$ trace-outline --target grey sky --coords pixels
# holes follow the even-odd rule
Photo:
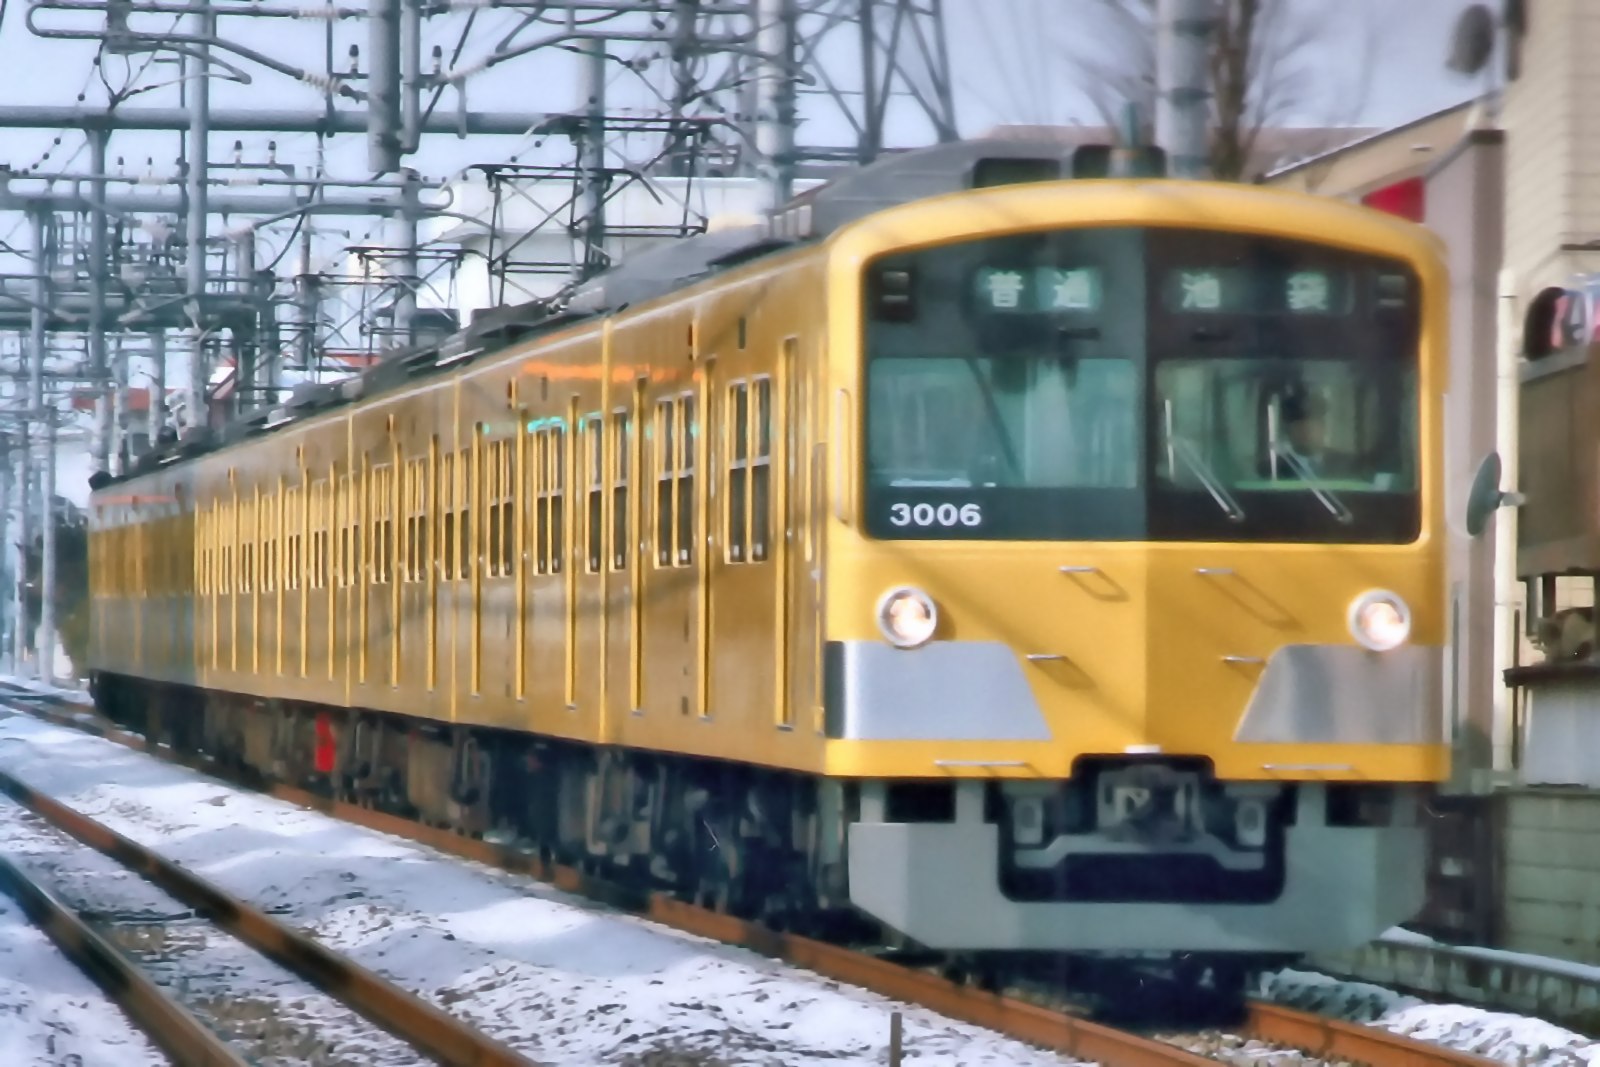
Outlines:
[[[1452,23],[1471,0],[1289,0],[1292,21],[1312,20],[1319,36],[1303,58],[1312,93],[1285,117],[1294,124],[1313,125],[1334,122],[1390,126],[1471,96],[1476,86],[1443,68]],[[1098,123],[1099,118],[1061,57],[1074,52],[1073,45],[1095,47],[1094,33],[1104,26],[1096,11],[1105,0],[945,0],[963,127],[976,133],[993,122]]]
[[[1299,17],[1318,17],[1323,32],[1305,58],[1315,91],[1288,119],[1306,125],[1338,121],[1375,125],[1396,124],[1467,97],[1479,88],[1442,70],[1450,26],[1469,0],[1289,0]],[[959,124],[968,136],[1000,123],[1098,123],[1099,117],[1064,58],[1074,44],[1098,47],[1096,11],[1105,0],[944,0]],[[89,42],[40,39],[24,26],[29,7],[17,1],[0,8],[0,100],[4,106],[53,103],[99,111],[106,98]],[[504,65],[468,81],[467,103],[473,110],[566,111],[582,105],[580,60],[565,52],[543,52]],[[444,178],[475,162],[504,161],[514,152],[524,162],[566,163],[570,157],[559,138],[539,146],[529,139],[433,137],[409,163],[431,178]],[[223,34],[291,63],[322,69],[322,22],[228,18],[223,20]],[[70,128],[58,131],[8,130],[0,160],[22,171],[49,155],[40,170],[84,169],[88,159],[81,133]],[[318,109],[323,97],[310,87],[242,62],[254,79],[250,86],[212,80],[213,106]],[[152,156],[157,181],[173,178],[179,143],[175,135],[124,133],[113,138],[109,155],[131,175],[145,175]],[[665,86],[661,63],[639,73],[613,65],[607,82],[611,110],[654,111],[661,102],[648,85]],[[382,241],[385,225],[375,219],[327,219],[315,222],[323,254],[318,269],[338,269],[342,244]],[[844,143],[850,127],[825,98],[811,94],[802,99],[803,142]],[[108,57],[103,73],[114,87],[141,71],[136,87],[174,81],[178,72],[170,62],[147,66],[148,56]],[[849,27],[821,41],[819,53],[832,75],[847,88],[857,85],[857,46]],[[513,10],[479,8],[462,59],[481,57],[520,17]],[[331,175],[346,178],[367,178],[365,137],[352,135],[334,139],[327,155]],[[931,132],[903,100],[892,110],[886,135],[893,145],[925,144]],[[429,22],[425,44],[440,43],[449,57],[470,14],[459,12]],[[312,162],[315,138],[304,134],[277,136],[279,161],[302,165]],[[353,21],[336,25],[336,69],[343,69],[349,43],[365,44],[365,24]],[[127,107],[176,107],[179,90],[172,84],[133,96]],[[64,459],[62,489],[81,504],[87,470],[78,459]],[[97,17],[38,12],[39,25],[96,28]],[[263,235],[258,254],[267,263],[285,246],[289,228],[278,225]],[[271,135],[243,135],[245,161],[263,162]],[[21,214],[0,215],[0,240],[25,241]],[[651,146],[618,138],[610,147],[621,158],[640,161]],[[217,134],[212,141],[213,160],[231,160],[233,135]],[[146,30],[170,27],[171,18],[136,15],[135,26]],[[280,5],[320,6],[323,0],[267,0]],[[241,0],[217,0],[219,9],[246,6]],[[441,104],[446,115],[457,106],[453,92]],[[0,269],[21,269],[22,262],[10,256]],[[632,56],[640,46],[620,44],[616,51]]]
[[[1320,35],[1304,59],[1314,93],[1286,117],[1296,123],[1394,124],[1460,100],[1475,90],[1466,80],[1444,71],[1442,63],[1451,23],[1469,0],[1290,0],[1293,18],[1318,19]],[[1099,118],[1066,59],[1073,45],[1096,47],[1101,0],[944,0],[959,124],[967,135],[1007,122],[1097,123]],[[103,73],[94,70],[91,42],[38,39],[23,24],[29,8],[11,3],[0,28],[0,99],[9,104],[73,104],[82,92],[87,110],[99,110],[107,96],[99,73],[117,87],[142,70],[137,86],[176,81],[178,70],[168,60],[150,66],[147,55],[107,57]],[[467,104],[475,110],[560,111],[581,107],[581,59],[567,52],[547,50],[500,66],[467,81]],[[567,147],[557,138],[538,145],[529,139],[432,137],[410,163],[432,179],[445,178],[476,162],[503,161],[514,153],[522,162],[567,162]],[[225,18],[223,34],[291,63],[321,69],[324,49],[322,21]],[[213,78],[213,106],[317,109],[323,100],[316,89],[238,60],[254,79],[248,86]],[[23,170],[50,153],[41,170],[86,166],[82,134],[70,131],[9,131],[1,160]],[[109,158],[124,160],[124,173],[171,179],[180,144],[174,135],[123,132],[113,139]],[[609,107],[643,112],[659,108],[666,68],[658,63],[638,73],[614,64],[609,73]],[[821,93],[802,99],[802,141],[837,144],[849,138],[849,126]],[[245,160],[260,163],[275,138],[281,162],[308,164],[314,157],[314,136],[243,135]],[[487,8],[477,11],[462,62],[481,56],[521,17],[515,11]],[[822,40],[819,54],[837,81],[849,88],[858,75],[854,32],[847,27]],[[318,221],[326,256],[348,241],[382,241],[384,224],[368,219]],[[329,143],[328,164],[334,177],[367,178],[365,138],[348,134]],[[930,129],[906,100],[893,108],[887,132],[892,144],[926,143]],[[427,44],[440,43],[449,57],[469,16],[460,12],[428,22]],[[336,23],[336,68],[343,69],[349,43],[366,44],[364,21]],[[178,87],[173,84],[135,95],[125,107],[177,106]],[[38,13],[37,24],[93,28],[93,14]],[[639,162],[651,146],[618,137],[611,146],[619,156]],[[289,233],[286,226],[265,233],[260,252],[269,259]],[[213,136],[213,160],[231,160],[233,135]],[[139,15],[133,25],[143,29],[168,28],[171,16]],[[20,236],[21,217],[0,218],[0,239]],[[615,51],[635,55],[642,46],[620,42]],[[453,91],[440,105],[446,115],[457,107]],[[227,0],[219,8],[247,6]]]
[[[996,122],[1094,122],[1096,117],[1062,57],[1099,26],[1094,12],[1105,0],[945,0],[959,115],[964,132],[978,132]],[[1366,82],[1366,104],[1355,121],[1389,125],[1459,99],[1473,87],[1441,68],[1450,24],[1468,0],[1289,0],[1297,18],[1317,18],[1323,34],[1307,61],[1322,99],[1309,101],[1297,120],[1320,123],[1347,107],[1354,89]],[[92,44],[36,38],[23,24],[27,8],[12,3],[0,32],[0,99],[8,103],[71,104],[82,90],[91,108],[106,96],[91,66]],[[580,103],[577,58],[557,51],[516,60],[469,81],[468,102],[473,108],[567,109]],[[320,68],[323,50],[320,21],[247,20],[223,19],[226,32],[282,59]],[[214,80],[212,94],[216,106],[320,106],[319,92],[243,62],[255,79],[249,87]],[[469,160],[497,158],[509,148],[505,138],[465,144],[435,141],[424,154],[422,170],[443,172]],[[480,10],[465,56],[478,55],[519,16],[510,10]],[[146,155],[175,155],[174,139],[121,135],[112,149],[142,169]],[[5,154],[14,166],[27,166],[49,144],[50,133],[19,131],[9,135]],[[639,77],[617,68],[611,73],[613,104],[646,107],[652,102]],[[819,99],[805,107],[814,138],[837,139],[846,129]],[[854,41],[842,34],[824,49],[829,66],[849,82],[855,57]],[[429,39],[452,49],[465,15],[430,20]],[[365,152],[359,137],[347,137],[336,155],[355,177]],[[350,20],[337,26],[339,65],[349,42],[365,44],[363,23]],[[40,12],[36,21],[53,26],[93,26],[92,15]],[[176,104],[176,89],[142,93],[125,106]],[[919,123],[900,121],[890,127],[897,140],[914,142],[926,136]],[[1370,72],[1345,69],[1363,58],[1369,33],[1377,45]],[[279,137],[282,156],[305,150],[310,137]],[[141,84],[176,78],[173,66],[150,66]],[[106,77],[119,85],[126,69],[122,56],[106,60]],[[140,27],[164,26],[168,17],[137,16]],[[75,147],[70,134],[53,156],[64,159]],[[245,138],[248,147],[264,150],[266,135]],[[128,57],[135,70],[145,64],[146,56]]]

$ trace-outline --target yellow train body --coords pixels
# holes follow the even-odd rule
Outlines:
[[[668,758],[777,775],[799,796],[786,823],[813,881],[842,864],[853,905],[922,943],[962,950],[1057,948],[1292,953],[1368,937],[1420,903],[1420,836],[1407,803],[1449,771],[1440,697],[1445,621],[1442,464],[1446,278],[1436,243],[1417,227],[1337,202],[1240,186],[1112,179],[965,190],[867,213],[821,239],[725,266],[651,298],[464,353],[460,364],[248,431],[231,443],[134,474],[96,492],[92,505],[93,669],[101,683],[202,694],[194,715],[215,718],[220,701],[294,706],[331,720],[340,754],[317,757],[315,770],[343,769],[359,716],[378,715],[444,741],[443,773],[459,778],[472,738],[526,736],[579,746],[598,796],[613,755],[633,768],[625,792],[641,803],[649,768]],[[1396,418],[1412,428],[1413,523],[1402,536],[1230,537],[981,537],[989,505],[966,505],[944,481],[925,505],[897,496],[892,513],[930,536],[875,536],[887,514],[868,473],[872,305],[862,280],[882,262],[977,241],[1112,229],[1284,240],[1399,265],[1416,281],[1412,408],[1361,416],[1363,428]],[[1159,890],[1021,889],[992,874],[997,850],[1021,848],[1044,797],[1106,760],[1117,805],[1138,805],[1166,780],[1120,779],[1129,766],[1186,766],[1178,793],[1243,812],[1241,797],[1274,796],[1323,836],[1281,846],[1289,874],[1236,900],[1164,900]],[[1352,604],[1374,589],[1401,603],[1409,630],[1401,647],[1374,652],[1356,638]],[[906,649],[887,641],[879,606],[903,586],[936,606],[933,638]],[[1202,464],[1194,514],[1291,507],[1216,470]],[[1368,522],[1362,499],[1333,484],[1297,499],[1291,523]],[[631,847],[660,854],[678,795],[664,784]],[[1176,480],[1170,393],[1166,443],[1144,422],[1125,439]],[[207,745],[231,739],[254,756],[283,742],[207,720]],[[1070,395],[1088,373],[1074,355],[1050,371],[1050,395]],[[1382,794],[1376,809],[1331,816],[1341,786]],[[592,797],[580,837],[594,854],[606,803]],[[930,321],[957,296],[932,288],[920,297]],[[1142,523],[1160,525],[1179,513],[1147,496]],[[916,448],[950,430],[929,406]],[[1116,303],[1117,253],[1107,253],[1105,300]],[[1016,506],[1017,531],[1053,506]],[[1050,522],[1076,523],[1072,505],[1055,509]],[[1157,369],[1137,371],[1141,399]],[[1082,331],[1070,343],[1113,346]],[[934,800],[896,800],[904,786]]]

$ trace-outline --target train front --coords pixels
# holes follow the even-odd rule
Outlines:
[[[1355,946],[1418,912],[1423,892],[1422,799],[1449,770],[1441,699],[1445,590],[1441,467],[1445,273],[1430,238],[1420,228],[1337,202],[1205,183],[1107,181],[991,189],[905,206],[859,224],[834,242],[828,407],[833,448],[824,677],[828,771],[859,787],[847,851],[851,903],[916,941],[937,949],[1220,954],[1235,961]]]

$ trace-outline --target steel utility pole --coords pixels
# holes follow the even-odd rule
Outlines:
[[[10,433],[0,434],[0,576],[5,573],[10,556],[9,545],[11,504],[12,464],[14,456]],[[8,604],[0,599],[0,659],[11,660],[10,673],[17,674],[14,651],[5,639],[8,626],[14,624],[14,617]]]
[[[190,121],[187,140],[187,171],[186,175],[187,213],[186,291],[191,322],[192,348],[189,356],[190,394],[188,412],[190,428],[203,427],[207,421],[206,393],[208,376],[205,357],[206,243],[208,209],[210,48],[207,42],[215,35],[216,21],[208,0],[198,0],[194,21],[196,35],[204,39],[191,53],[185,55],[185,79],[189,96]]]
[[[607,135],[606,111],[607,41],[602,36],[588,39],[585,60],[586,103],[587,111],[583,137],[578,150],[578,160],[583,171],[584,203],[583,246],[582,257],[576,272],[579,278],[587,278],[605,269],[607,262],[605,243],[605,203],[607,188],[605,153]]]
[[[87,278],[90,305],[88,331],[91,373],[104,385],[107,378],[106,332],[104,320],[107,248],[106,235],[106,220],[103,208],[105,197],[106,153],[110,131],[99,130],[89,134],[92,177],[90,183],[91,196],[94,202],[87,214],[90,232]],[[96,428],[93,441],[93,463],[97,470],[108,470],[114,417],[107,392],[103,390],[96,399]]]
[[[50,220],[42,211],[33,214],[35,254],[32,319],[30,332],[28,409],[30,417],[44,426],[45,469],[40,492],[41,552],[41,572],[39,579],[41,602],[36,649],[38,655],[35,676],[46,681],[54,680],[54,615],[53,611],[55,531],[53,521],[53,505],[55,465],[55,426],[46,402],[44,387],[45,348],[47,343],[46,318],[50,292],[49,266],[51,261]],[[21,623],[27,619],[25,598],[18,618]],[[27,530],[29,505],[25,500],[23,528]],[[30,546],[24,541],[24,556]]]
[[[1179,178],[1203,178],[1209,176],[1209,141],[1211,98],[1209,67],[1211,44],[1217,18],[1216,0],[1157,0],[1157,61],[1156,142],[1167,152],[1169,173]]]
[[[767,208],[775,210],[787,202],[793,194],[795,159],[796,87],[796,15],[794,0],[757,0],[757,42],[760,66],[756,81],[755,132],[757,167],[766,188]]]

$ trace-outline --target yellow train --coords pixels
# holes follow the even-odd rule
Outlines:
[[[1076,179],[1059,145],[973,141],[897,155],[803,196],[764,226],[716,231],[642,255],[553,305],[498,309],[453,338],[156,456],[93,494],[94,688],[108,714],[257,769],[676,890],[798,929],[879,930],[891,941],[986,960],[1010,952],[1164,955],[1235,965],[1356,944],[1416,913],[1423,896],[1422,798],[1449,771],[1440,700],[1445,593],[1442,431],[1448,286],[1437,243],[1418,226],[1339,202],[1251,187],[1158,179]]]

